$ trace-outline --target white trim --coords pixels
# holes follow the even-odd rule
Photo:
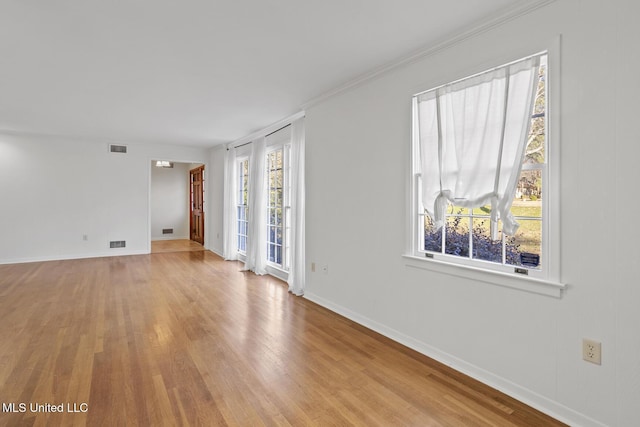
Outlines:
[[[150,254],[150,250],[145,250],[121,251],[127,248],[115,248],[110,250],[113,252],[100,252],[88,254],[72,254],[66,255],[46,256],[22,258],[12,259],[0,260],[0,265],[7,264],[16,264],[36,262],[61,261],[79,259],[101,258],[108,257],[113,257],[137,255],[146,255]]]
[[[303,110],[299,112],[278,121],[258,131],[252,133],[236,140],[226,145],[228,147],[235,146],[250,142],[260,137],[263,137],[278,130],[279,129],[291,123],[300,118],[305,116],[305,111]]]
[[[408,55],[392,61],[382,66],[365,73],[304,103],[301,107],[305,110],[325,100],[338,95],[351,89],[404,66],[415,62],[449,48],[466,40],[474,37],[547,5],[552,3],[556,0],[532,0],[530,1],[522,1],[491,18],[490,20],[472,24],[466,31],[458,32],[454,35],[440,40]]]
[[[164,238],[154,239],[152,235],[152,202],[151,198],[152,188],[152,174],[154,167],[153,162],[162,156],[150,155],[147,158],[148,169],[147,202],[147,253],[151,253],[151,240],[165,240]],[[208,202],[208,196],[207,191],[208,185],[205,184],[203,194],[203,207],[202,209],[205,216],[205,231],[203,247],[207,248],[208,242],[208,231],[209,223]],[[173,159],[164,159],[175,163],[192,164],[196,164],[204,166],[203,177],[204,182],[208,181],[209,167],[208,162],[188,160]],[[178,239],[180,237],[173,237],[166,240]],[[192,215],[188,207],[188,216]],[[188,235],[186,239],[191,238]]]
[[[247,183],[246,182],[247,190],[247,204],[241,204],[240,202],[242,198],[236,198],[235,215],[235,222],[238,223],[242,222],[246,224],[246,229],[243,235],[238,225],[234,238],[236,242],[235,247],[238,254],[246,257],[246,248],[248,240],[249,230],[248,232],[249,222],[247,213],[248,211],[248,195],[250,190],[248,184],[250,178],[251,156],[250,154],[247,155],[238,156],[235,158],[236,168],[237,166],[235,179],[239,179],[242,175],[242,183],[244,186],[244,178],[243,169],[240,165],[247,161],[247,177],[246,175]],[[238,248],[238,241],[241,236],[245,236],[245,250],[243,251]],[[238,216],[238,208],[244,207],[245,218],[241,220]],[[244,193],[244,189],[240,187],[237,187],[237,196]],[[244,263],[246,258],[242,259]]]
[[[190,236],[188,235],[181,236],[177,235],[172,235],[168,236],[156,237],[154,239],[152,236],[151,242],[158,241],[182,240],[190,240]]]
[[[353,321],[401,344],[475,379],[516,399],[556,419],[569,425],[582,426],[605,427],[605,425],[535,392],[520,386],[502,377],[485,370],[477,366],[403,333],[309,292],[305,292],[304,298]]]
[[[524,276],[485,269],[472,266],[455,263],[450,263],[442,260],[422,258],[412,255],[402,255],[405,260],[405,265],[409,267],[433,271],[489,284],[557,298],[561,298],[569,285],[549,280],[545,280]]]
[[[224,260],[224,255],[223,257],[222,251],[218,250],[219,249],[209,248],[204,248],[207,250],[213,253],[218,256]]]
[[[405,256],[419,262],[410,266],[473,279],[476,274],[479,281],[560,298],[567,285],[560,283],[560,243],[558,235],[560,213],[559,156],[560,136],[559,124],[560,98],[559,89],[550,89],[550,85],[554,87],[560,79],[561,35],[557,35],[546,43],[546,48],[531,49],[537,54],[524,54],[523,58],[544,54],[547,58],[545,87],[546,91],[546,134],[545,163],[535,167],[523,167],[523,169],[538,169],[542,171],[544,190],[548,195],[547,200],[543,205],[542,220],[542,250],[541,259],[543,268],[541,270],[529,269],[529,276],[522,276],[512,272],[516,266],[506,265],[497,263],[488,265],[484,261],[464,258],[448,260],[446,254],[434,254],[436,259],[425,259],[417,236],[420,231],[420,214],[416,215],[419,202],[419,173],[415,173],[417,165],[416,160],[419,155],[419,146],[415,144],[416,132],[416,94],[412,98],[412,123],[410,147],[411,156],[410,161],[411,173],[408,178],[408,211],[409,215],[405,229],[410,240],[406,242]],[[465,269],[458,272],[453,271],[455,265]],[[508,63],[517,62],[510,53]],[[431,267],[425,267],[424,262],[431,263]],[[480,74],[485,71],[475,71],[474,74]],[[531,286],[532,282],[543,286]]]
[[[543,49],[543,51],[525,56],[521,58],[496,66],[491,67],[491,68],[462,77],[456,80],[446,82],[432,88],[418,92],[413,95],[415,97],[419,97],[424,94],[437,91],[444,88],[451,87],[460,83],[485,75],[492,73],[500,69],[509,67],[511,66],[535,57],[542,57],[547,55],[547,51]]]
[[[266,267],[267,273],[269,275],[277,278],[285,282],[287,282],[289,274],[288,272],[280,268],[276,265],[271,263],[268,263]]]
[[[543,260],[547,265],[547,273],[549,278],[561,279],[561,254],[560,211],[561,201],[560,148],[562,144],[561,122],[560,118],[561,104],[561,53],[562,35],[556,35],[549,44],[547,52],[547,79],[545,83],[547,116],[545,125],[547,136],[545,152],[547,181],[545,189],[547,193],[548,202],[543,204],[544,214],[548,220],[543,223],[543,236],[547,237],[546,249]]]
[[[268,192],[266,209],[267,209],[266,221],[267,233],[266,243],[267,247],[267,258],[266,262],[276,269],[281,269],[285,272],[287,251],[286,243],[287,223],[285,214],[287,206],[287,174],[288,162],[286,158],[286,141],[281,141],[277,145],[273,145],[267,153],[265,161],[267,170],[266,175]],[[268,159],[270,155],[275,153],[277,158],[277,152],[281,153],[282,188],[281,205],[271,205],[271,174],[274,170],[270,168]],[[281,264],[269,260],[269,251],[272,244],[277,248],[279,246],[280,250]],[[281,225],[271,224],[271,219],[270,210],[274,208],[277,212],[278,207],[281,211]],[[281,242],[278,246],[277,239],[274,241],[270,241],[270,227],[280,228],[281,232]]]

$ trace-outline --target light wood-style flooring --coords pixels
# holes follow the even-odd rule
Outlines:
[[[284,283],[273,278],[241,272],[239,262],[226,262],[209,250],[8,265],[0,265],[0,402],[5,410],[0,415],[0,426],[178,426],[183,425],[232,426],[350,426],[552,426],[561,424],[519,402],[300,297],[289,294]],[[64,412],[30,412],[29,404],[64,405]],[[12,402],[17,412],[6,412]],[[67,412],[74,407],[85,412]],[[19,412],[21,402],[27,411]]]
[[[151,253],[177,252],[184,251],[203,251],[205,250],[204,246],[197,242],[187,239],[176,239],[174,240],[163,240],[151,241]]]

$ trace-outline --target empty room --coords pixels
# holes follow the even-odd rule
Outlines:
[[[640,5],[632,0],[424,0],[375,1],[209,0],[116,2],[3,0],[0,8],[0,426],[189,426],[326,425],[387,426],[637,426],[640,396],[640,288],[633,276],[640,254],[633,215],[640,210],[637,194],[640,41]]]

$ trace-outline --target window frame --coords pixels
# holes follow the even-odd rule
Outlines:
[[[547,58],[545,82],[545,163],[538,165],[523,165],[522,170],[541,169],[545,197],[542,204],[542,247],[540,271],[521,267],[527,271],[526,275],[516,272],[517,266],[500,264],[482,260],[426,251],[422,248],[424,244],[424,210],[420,202],[420,184],[419,145],[416,140],[418,122],[416,95],[425,91],[416,91],[412,98],[412,122],[410,147],[409,200],[406,254],[407,266],[438,271],[500,285],[519,288],[523,287],[527,290],[556,296],[560,296],[565,285],[559,282],[560,275],[559,264],[559,250],[560,246],[558,230],[559,216],[559,175],[558,158],[559,152],[558,133],[559,92],[556,86],[560,76],[559,66],[560,60],[559,47],[560,41],[558,37],[548,48],[538,50],[538,54],[546,53]],[[529,51],[526,55],[513,55],[511,61],[495,61],[499,64],[507,64],[532,55]],[[484,66],[478,72],[482,72],[492,68]]]
[[[282,191],[282,206],[281,204],[282,217],[281,260],[281,264],[269,260],[269,246],[271,243],[269,240],[269,235],[267,235],[267,266],[284,273],[288,273],[290,266],[290,213],[291,209],[290,205],[291,191],[291,172],[290,159],[291,147],[290,136],[288,132],[277,132],[267,138],[267,146],[265,160],[267,163],[267,180],[271,179],[268,174],[269,170],[268,159],[269,155],[282,149],[282,171],[283,175],[282,182],[283,186]],[[269,233],[270,221],[270,216],[268,212],[266,220],[267,222],[267,233]],[[271,209],[270,202],[270,198],[267,196],[267,210]]]
[[[239,255],[243,257],[246,256],[246,247],[248,235],[248,196],[249,187],[248,186],[250,170],[250,156],[246,155],[244,156],[239,156],[235,159],[237,167],[236,179],[238,179],[236,207],[236,214],[237,230],[236,237],[236,249]],[[240,241],[244,237],[245,248],[243,251],[240,247]],[[239,218],[240,209],[244,209],[244,219]],[[246,192],[246,197],[247,203],[241,203],[244,198],[242,194]],[[241,223],[244,223],[245,227],[246,233],[242,233]],[[243,165],[246,161],[246,175],[244,175]],[[244,182],[245,186],[242,185]]]
[[[267,169],[267,176],[269,196],[267,198],[267,264],[273,267],[281,269],[285,271],[289,271],[289,228],[290,196],[290,164],[289,160],[290,144],[279,144],[273,147],[269,147],[266,153]],[[271,169],[269,159],[271,155],[276,155],[280,151],[281,165],[279,169]],[[282,187],[271,187],[272,177],[272,172],[281,170],[281,183]],[[270,260],[270,245],[280,249],[280,263]],[[281,190],[280,204],[271,204],[271,190]],[[272,241],[270,230],[274,227],[279,228],[281,233],[280,244],[276,239]],[[280,209],[280,226],[277,222],[271,223],[271,210],[276,210]]]

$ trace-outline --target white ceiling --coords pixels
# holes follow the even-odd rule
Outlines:
[[[0,130],[124,141],[151,141],[204,147],[235,140],[298,112],[303,104],[371,70],[403,58],[513,8],[518,7],[527,0],[122,0],[0,0]]]

